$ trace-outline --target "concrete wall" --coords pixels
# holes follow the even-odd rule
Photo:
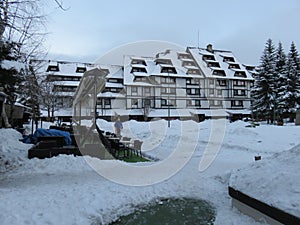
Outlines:
[[[296,116],[295,125],[300,125],[300,110],[299,108],[296,112]]]

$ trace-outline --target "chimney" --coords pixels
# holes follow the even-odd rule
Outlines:
[[[213,52],[212,44],[208,44],[206,48],[207,51],[212,52]]]

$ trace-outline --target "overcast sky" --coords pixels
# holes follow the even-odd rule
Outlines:
[[[49,48],[49,58],[93,62],[111,49],[127,43],[146,40],[157,40],[169,42],[184,46],[195,46],[206,47],[210,42],[215,49],[231,50],[242,63],[251,64],[258,64],[267,39],[271,38],[276,46],[281,40],[286,52],[289,50],[291,42],[294,41],[299,52],[300,50],[300,0],[253,0],[249,1],[239,0],[216,0],[212,1],[204,0],[188,0],[182,1],[172,0],[154,0],[150,1],[136,0],[110,0],[106,1],[100,0],[63,0],[65,8],[70,8],[66,11],[58,10],[52,10],[49,20],[48,29],[50,34],[46,43]],[[54,3],[48,3],[49,10],[54,8]]]

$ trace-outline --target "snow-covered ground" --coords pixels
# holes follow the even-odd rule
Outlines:
[[[281,163],[286,163],[290,168],[300,168],[293,164],[299,163],[299,155],[294,147],[291,161],[287,152],[281,158],[278,154],[300,144],[299,133],[300,127],[289,125],[282,126],[262,125],[255,128],[246,128],[247,123],[240,121],[232,123],[221,119],[217,124],[224,126],[214,128],[215,123],[210,120],[200,123],[196,123],[192,121],[172,121],[169,129],[165,120],[147,122],[130,121],[123,123],[122,135],[143,140],[143,152],[160,161],[145,163],[138,163],[134,168],[138,171],[148,168],[144,174],[136,173],[126,173],[126,169],[118,176],[120,166],[126,167],[126,163],[121,163],[116,160],[100,160],[88,157],[61,156],[49,159],[27,159],[27,149],[32,146],[18,142],[22,135],[11,129],[0,129],[1,146],[0,151],[0,194],[1,198],[0,207],[0,218],[1,224],[106,224],[116,219],[120,216],[132,212],[136,206],[149,203],[155,199],[173,197],[189,197],[207,200],[215,207],[217,214],[215,224],[233,224],[240,225],[260,224],[231,207],[231,199],[227,193],[230,176],[234,170],[233,180],[238,174],[237,169],[246,168],[242,178],[254,173],[251,168],[259,168],[261,164],[269,164],[269,169],[261,172],[261,181],[271,173],[275,174],[277,170],[277,164],[273,163],[279,159]],[[300,196],[287,195],[283,196],[283,201],[293,203],[289,207],[294,208],[300,206],[293,204],[300,202]],[[101,129],[113,131],[113,123],[97,120]],[[292,190],[286,185],[272,186],[272,192]],[[156,165],[162,166],[168,163],[171,167],[170,171],[154,170]],[[253,157],[259,153],[263,160],[255,162]],[[208,162],[208,168],[199,166],[203,161]],[[256,173],[257,177],[249,180],[257,183],[260,175]],[[266,190],[260,190],[259,194],[271,194]],[[180,164],[172,167],[171,162]],[[125,185],[126,181],[134,185]],[[262,184],[261,189],[267,187]],[[168,178],[162,179],[168,174]],[[289,174],[280,173],[284,176]],[[149,182],[146,186],[141,185]]]

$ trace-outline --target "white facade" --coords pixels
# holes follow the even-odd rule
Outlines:
[[[112,116],[115,114],[124,114],[128,115],[150,117],[156,111],[166,112],[166,109],[179,110],[189,110],[195,114],[206,114],[204,110],[224,109],[230,112],[249,113],[250,105],[250,91],[254,80],[251,73],[255,73],[254,67],[248,67],[240,63],[231,51],[214,50],[210,44],[205,48],[198,48],[188,47],[185,52],[180,52],[168,50],[153,57],[131,56],[124,56],[124,60],[123,65],[115,66],[103,66],[91,64],[81,64],[71,63],[67,65],[57,62],[58,71],[55,71],[53,62],[49,63],[46,72],[47,76],[55,77],[62,79],[61,84],[62,90],[67,90],[70,95],[74,94],[75,90],[71,88],[79,85],[79,81],[84,71],[97,67],[102,70],[106,71],[106,85],[104,91],[98,94],[97,108],[99,116]],[[63,70],[68,67],[69,73]],[[161,117],[167,117],[163,112]],[[73,65],[73,70],[69,70]]]

